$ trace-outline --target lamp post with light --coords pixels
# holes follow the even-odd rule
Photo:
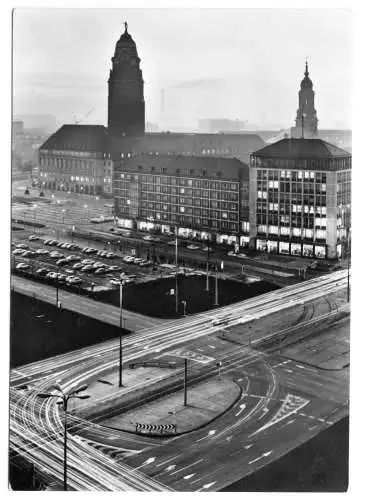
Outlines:
[[[123,286],[125,283],[122,273],[120,276],[120,326],[119,347],[119,387],[123,387],[122,378],[122,353],[123,355],[122,348],[122,344],[123,322]]]
[[[64,464],[63,483],[64,491],[67,491],[67,411],[68,401],[71,399],[87,399],[91,396],[87,394],[79,394],[86,390],[89,385],[85,384],[82,385],[68,393],[64,392],[59,384],[56,384],[52,386],[51,385],[50,390],[55,390],[58,392],[56,394],[52,393],[38,393],[37,397],[44,399],[56,398],[58,399],[57,404],[61,406],[64,412]]]

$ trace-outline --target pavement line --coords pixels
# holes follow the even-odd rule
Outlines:
[[[182,468],[175,471],[170,474],[171,476],[176,474],[188,468],[194,466],[192,465],[196,465],[196,464],[201,462],[205,460],[203,458],[198,460],[197,461],[190,464]]]

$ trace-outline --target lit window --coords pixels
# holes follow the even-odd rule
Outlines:
[[[309,178],[309,173],[310,172],[306,171],[304,173],[304,178],[307,179]]]
[[[76,181],[79,181],[79,177],[77,175],[76,177]]]
[[[228,216],[227,212],[222,212],[222,218],[227,219],[228,217]]]
[[[183,213],[185,212],[185,207],[181,206],[180,208],[180,212]]]
[[[310,178],[313,179],[314,179],[315,175],[315,174],[312,170],[310,173]]]

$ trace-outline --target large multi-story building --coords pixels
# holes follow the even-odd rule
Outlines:
[[[132,154],[128,153],[114,166],[113,190],[115,198],[115,211],[119,224],[124,227],[142,230],[172,233],[177,228],[178,234],[183,237],[238,245],[241,234],[241,244],[248,244],[249,190],[249,167],[238,159],[230,158],[200,157],[188,155],[172,155],[149,153]]]
[[[351,224],[351,154],[319,139],[284,139],[252,153],[250,165],[250,245],[252,249],[274,253],[333,259],[341,256],[342,245],[348,234]]]
[[[100,125],[64,125],[39,148],[39,179],[43,188],[49,190],[56,190],[82,194],[112,196],[112,164],[110,156],[107,152],[107,129]]]

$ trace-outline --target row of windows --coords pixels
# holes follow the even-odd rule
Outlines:
[[[201,206],[213,209],[226,210],[234,211],[238,212],[238,205],[236,204],[220,203],[212,202],[209,204],[200,203],[200,200],[193,200],[193,203],[189,203],[188,199],[183,201],[179,201],[178,205],[186,205],[195,207],[199,207]],[[154,200],[153,202],[141,201],[141,206],[144,207],[149,206],[151,209],[154,205],[158,209],[161,205],[155,201],[166,201],[169,203],[164,204],[165,210],[167,210],[167,207],[171,205],[175,205],[177,201],[163,200]]]
[[[42,156],[48,154],[46,155],[65,156],[86,157],[95,158],[97,157],[101,154],[97,152],[84,151],[68,150],[40,150],[40,155]]]
[[[161,220],[172,223],[177,224],[194,226],[200,228],[200,227],[207,228],[215,228],[223,230],[228,230],[234,232],[238,232],[238,223],[221,220],[212,220],[205,218],[195,217],[191,217],[186,215],[168,214],[156,212],[151,212],[144,210],[140,210],[140,217],[150,220]]]
[[[280,236],[291,236],[301,238],[313,239],[314,238],[317,240],[326,240],[326,231],[321,229],[314,230],[310,228],[305,228],[303,229],[299,228],[295,228],[291,229],[287,227],[282,227],[267,225],[259,225],[257,228],[258,234],[268,234]]]
[[[324,170],[330,167],[334,167],[343,170],[351,168],[351,156],[342,158],[316,159],[286,159],[266,158],[262,158],[254,156],[251,157],[251,165],[257,167],[276,168],[305,169],[322,169]]]
[[[290,179],[294,181],[309,181],[313,182],[314,181],[318,182],[325,183],[327,176],[325,172],[317,172],[306,170],[273,170],[257,169],[257,180],[277,180]]]
[[[238,191],[239,186],[239,182],[232,183],[224,181],[203,180],[199,179],[179,178],[172,176],[144,175],[121,173],[119,175],[120,179],[124,179],[128,181],[132,180],[136,181],[141,180],[143,186],[148,186],[145,188],[149,189],[151,187],[145,183],[154,184],[163,184],[175,186],[184,186],[200,188],[229,190]]]

